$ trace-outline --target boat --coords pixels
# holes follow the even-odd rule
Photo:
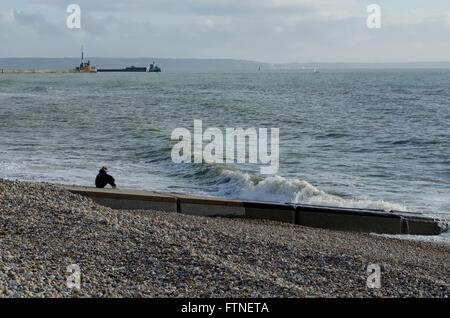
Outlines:
[[[146,67],[141,67],[131,66],[123,69],[98,69],[98,72],[148,72],[148,68]]]
[[[161,68],[156,65],[154,61],[153,62],[150,66],[149,68],[149,72],[161,72]]]
[[[156,65],[154,61],[150,66],[151,67],[139,67],[133,66],[127,67],[123,69],[98,69],[98,72],[161,72],[161,68]]]
[[[82,46],[81,64],[77,67],[76,66],[75,71],[82,73],[97,73],[97,71],[98,71],[96,67],[91,65],[89,59],[87,63],[84,62],[84,50]]]

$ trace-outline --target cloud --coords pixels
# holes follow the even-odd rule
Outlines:
[[[449,12],[427,12],[411,8],[391,9],[387,6],[382,6],[382,29],[370,31],[366,26],[366,6],[357,0],[139,0],[100,0],[94,1],[80,0],[76,1],[82,8],[82,30],[68,30],[65,25],[67,3],[56,0],[16,0],[22,3],[22,11],[0,11],[0,26],[9,32],[0,32],[0,39],[9,45],[0,47],[0,56],[18,53],[33,56],[76,56],[82,43],[86,45],[91,55],[116,57],[135,56],[234,58],[252,59],[270,62],[334,61],[359,62],[441,59],[446,61],[450,55],[449,35],[450,17]]]
[[[9,10],[11,11],[0,11],[0,23],[1,23],[5,24],[10,23],[14,21],[14,14],[13,10]]]
[[[119,0],[99,0],[95,1],[85,0],[78,0],[77,3],[81,6],[82,10],[86,10],[92,12],[108,12],[125,13],[129,12],[146,13],[148,14],[154,12],[168,14],[191,15],[228,16],[239,16],[291,14],[301,15],[312,14],[323,15],[329,18],[341,18],[350,12],[349,8],[358,1],[354,0],[342,0],[338,1],[332,0],[131,0],[127,1]],[[63,3],[59,0],[42,0],[37,3],[48,6],[55,6],[63,9],[67,4]],[[28,2],[35,4],[35,1],[28,0]]]
[[[40,36],[58,36],[62,34],[62,29],[54,25],[48,21],[43,14],[27,14],[23,12],[19,11],[13,11],[13,19],[18,25],[26,27],[32,30]]]

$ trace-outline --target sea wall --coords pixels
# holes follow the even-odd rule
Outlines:
[[[389,212],[378,210],[345,208],[291,204],[281,204],[265,202],[257,202],[194,196],[172,193],[159,193],[147,191],[124,189],[102,189],[72,186],[67,188],[70,192],[92,198],[97,203],[114,209],[135,210],[159,210],[193,215],[208,216],[236,217],[258,219],[265,219],[312,227],[336,230],[386,234],[437,235],[445,230],[440,226],[438,221],[419,213]]]

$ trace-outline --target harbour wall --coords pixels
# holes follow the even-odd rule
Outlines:
[[[65,186],[70,192],[92,198],[97,203],[114,209],[131,210],[156,210],[202,216],[214,216],[257,219],[265,219],[311,227],[347,231],[386,234],[437,235],[446,230],[442,228],[438,221],[418,213],[410,213],[393,211],[389,212],[379,210],[344,208],[296,204],[283,204],[264,202],[258,202],[194,196],[174,193],[159,193],[147,191],[126,189],[102,189],[74,186],[70,187]]]

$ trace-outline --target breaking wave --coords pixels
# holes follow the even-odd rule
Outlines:
[[[217,195],[246,200],[265,201],[284,203],[293,203],[342,207],[376,209],[388,211],[394,210],[399,211],[409,211],[406,207],[400,204],[392,203],[381,200],[376,201],[353,198],[344,198],[337,195],[328,193],[317,188],[304,180],[286,178],[279,176],[273,176],[264,178],[258,177],[239,171],[222,170],[218,180],[216,180],[220,185],[220,189]]]

